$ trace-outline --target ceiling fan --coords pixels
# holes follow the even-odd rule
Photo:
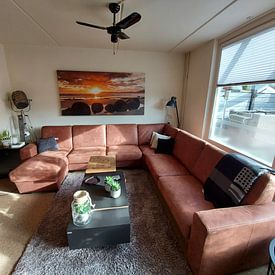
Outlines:
[[[141,19],[141,15],[139,13],[135,12],[132,13],[117,23],[116,22],[116,15],[120,10],[120,5],[117,3],[110,3],[108,7],[109,7],[109,9],[113,14],[113,25],[108,27],[105,27],[87,23],[78,21],[76,21],[77,24],[85,26],[99,29],[106,30],[108,34],[111,34],[111,42],[113,43],[117,43],[119,38],[120,39],[129,39],[130,37],[122,31],[122,30],[126,29],[136,23]]]

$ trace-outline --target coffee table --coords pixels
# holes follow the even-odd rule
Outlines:
[[[114,172],[110,172],[93,174],[85,174],[80,190],[84,190],[88,191],[92,199],[92,203],[96,205],[91,217],[91,221],[87,225],[81,226],[75,226],[71,220],[67,228],[67,235],[69,247],[71,249],[95,247],[109,245],[113,245],[130,242],[130,226],[129,207],[125,183],[125,178],[122,171],[118,171]],[[114,176],[116,175],[120,175],[121,192],[121,196],[116,199],[110,197],[109,193],[105,191],[104,180],[106,176]],[[88,184],[84,182],[91,176],[96,177],[100,180],[97,184]]]

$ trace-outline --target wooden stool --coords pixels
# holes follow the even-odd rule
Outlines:
[[[115,155],[109,155],[107,156],[91,156],[90,160],[89,160],[87,168],[85,172],[87,174],[96,173],[107,172],[111,172],[116,171],[116,159]]]

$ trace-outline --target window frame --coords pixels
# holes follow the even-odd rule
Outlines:
[[[214,40],[214,44],[212,56],[211,68],[207,95],[204,118],[203,124],[202,135],[203,139],[227,152],[236,152],[241,154],[245,154],[240,152],[239,149],[233,147],[229,147],[210,138],[211,128],[211,123],[214,117],[214,111],[216,107],[218,93],[216,91],[217,88],[219,71],[222,52],[223,47],[224,47],[238,41],[269,28],[275,26],[275,11],[264,14],[257,19],[250,23],[248,23],[219,38]],[[273,165],[256,159],[248,154],[246,154],[249,157],[268,166],[272,166]]]

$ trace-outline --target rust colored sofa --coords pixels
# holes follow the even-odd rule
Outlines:
[[[37,154],[36,145],[30,144],[21,150],[21,156],[24,161],[21,165],[10,173],[10,178],[17,186],[20,192],[41,191],[58,188],[69,170],[80,170],[85,169],[90,156],[95,155],[116,154],[117,167],[134,167],[144,163],[154,179],[155,185],[172,215],[183,238],[186,257],[193,273],[198,274],[228,274],[262,265],[268,263],[268,246],[275,233],[275,205],[273,201],[275,190],[275,177],[270,175],[264,175],[260,177],[259,181],[242,202],[242,206],[227,208],[215,208],[212,203],[204,199],[203,190],[203,184],[217,163],[225,153],[216,147],[184,131],[173,128],[166,124],[145,124],[141,125],[130,124],[126,125],[100,125],[78,126],[46,126],[41,129],[41,137],[49,137],[53,136],[58,138],[59,150]],[[172,155],[156,154],[149,144],[153,131],[159,132],[176,138]]]

